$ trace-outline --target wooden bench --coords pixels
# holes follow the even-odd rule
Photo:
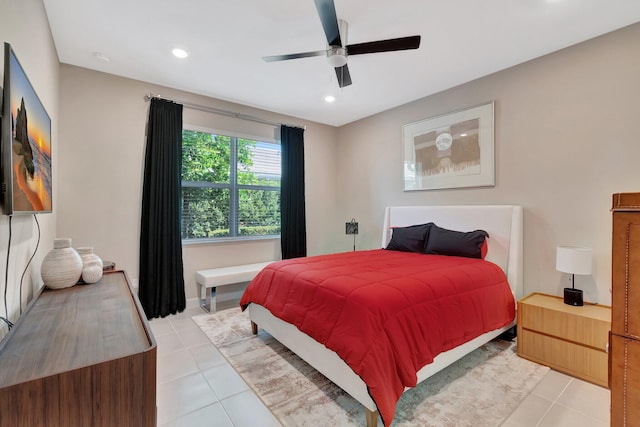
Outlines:
[[[196,282],[200,285],[201,295],[200,304],[202,308],[209,312],[216,312],[216,288],[222,286],[250,281],[266,266],[273,261],[266,262],[225,267],[196,271]]]

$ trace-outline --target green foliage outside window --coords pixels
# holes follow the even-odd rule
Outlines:
[[[280,186],[279,145],[263,143],[258,141],[183,129],[182,166],[182,239],[208,239],[253,236],[278,235],[280,231]]]

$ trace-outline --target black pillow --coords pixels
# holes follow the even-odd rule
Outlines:
[[[421,224],[404,227],[399,227],[393,228],[391,240],[385,249],[391,250],[422,253],[429,234],[429,228],[434,223],[429,223],[425,224]]]
[[[488,233],[483,230],[477,230],[469,232],[463,232],[445,229],[432,224],[429,231],[428,239],[425,246],[424,254],[434,254],[475,258],[482,258],[482,247],[485,241],[485,238],[489,237]]]

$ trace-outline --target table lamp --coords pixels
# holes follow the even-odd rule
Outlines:
[[[556,256],[556,269],[561,272],[570,273],[572,276],[572,288],[564,288],[564,303],[569,305],[578,306],[583,306],[583,291],[575,288],[575,274],[588,275],[592,273],[592,249],[584,247],[558,246]]]

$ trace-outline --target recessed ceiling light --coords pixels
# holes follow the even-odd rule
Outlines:
[[[185,58],[189,55],[188,54],[185,50],[178,48],[176,48],[172,50],[173,55],[181,59]]]
[[[333,103],[335,101],[335,97],[331,95],[327,95],[329,96],[325,96],[324,101],[325,99],[325,102],[329,103]]]
[[[460,137],[465,137],[468,135],[466,133],[462,133],[461,132]]]

